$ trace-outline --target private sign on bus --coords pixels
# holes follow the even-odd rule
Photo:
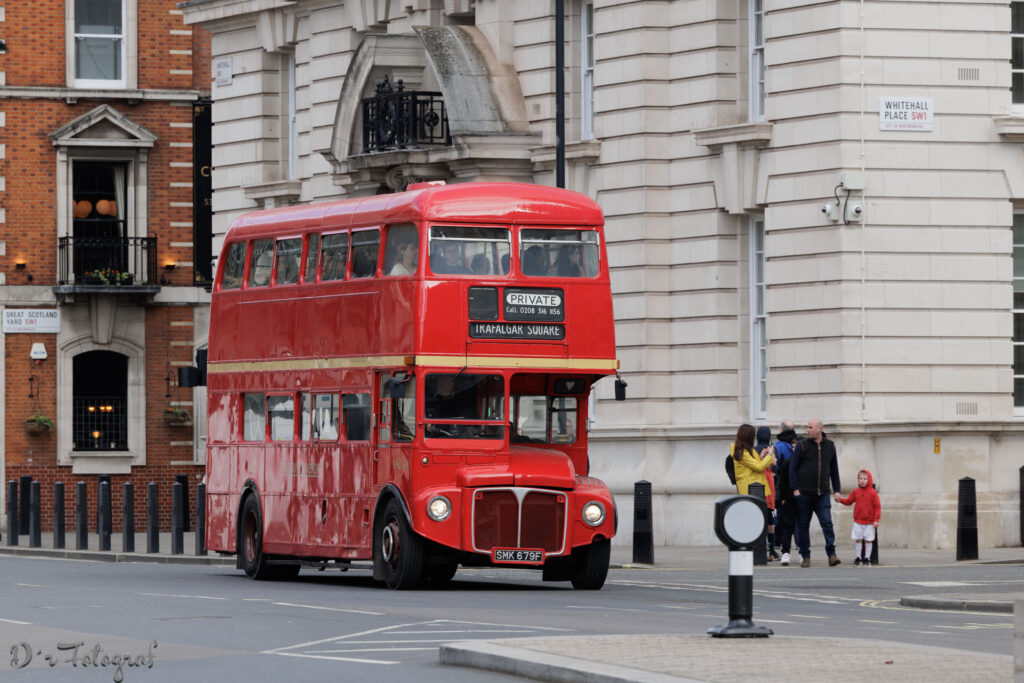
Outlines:
[[[544,580],[569,581],[578,589],[599,589],[604,583],[617,522],[615,503],[605,483],[590,475],[585,420],[594,383],[617,372],[612,307],[601,210],[591,199],[577,193],[528,184],[470,183],[447,186],[414,186],[402,193],[254,212],[238,218],[226,234],[212,296],[208,373],[207,547],[237,556],[237,566],[254,579],[294,577],[302,567],[371,560],[374,578],[396,589],[450,581],[460,566],[530,567],[542,570]]]

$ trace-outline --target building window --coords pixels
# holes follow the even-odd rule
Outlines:
[[[582,5],[581,18],[581,73],[582,77],[581,90],[581,139],[586,140],[594,139],[594,86],[593,79],[595,62],[594,55],[593,2],[587,2]]]
[[[97,273],[130,273],[127,219],[127,180],[130,164],[123,162],[73,161],[72,168],[73,232],[75,251],[74,274],[76,278]],[[125,284],[120,282],[110,284]]]
[[[105,351],[90,351],[73,357],[72,448],[77,451],[128,451],[128,421],[127,417],[128,379],[128,358],[120,353]]]
[[[137,84],[137,68],[134,62],[136,50],[134,30],[137,12],[137,0],[68,0],[70,6],[68,14],[68,80],[75,88],[97,88],[110,89],[135,88]]]
[[[1024,105],[1024,2],[1013,1],[1011,5],[1011,51],[1012,101],[1014,105]]]
[[[293,180],[297,178],[297,133],[296,92],[296,72],[295,55],[291,53],[281,53],[281,113],[282,135],[281,134],[283,165],[282,170],[286,179]]]
[[[1024,213],[1014,213],[1013,220],[1013,350],[1014,400],[1015,412],[1019,415],[1024,415]]]
[[[766,356],[767,346],[765,297],[766,293],[765,276],[764,221],[762,217],[750,218],[750,270],[749,274],[750,290],[751,410],[753,420],[766,417],[767,389],[767,360]]]
[[[751,121],[764,121],[765,88],[764,81],[764,15],[763,0],[748,0],[749,54],[748,69],[750,89],[750,106],[749,116]]]

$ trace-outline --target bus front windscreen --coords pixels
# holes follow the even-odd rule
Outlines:
[[[456,373],[433,373],[426,376],[424,401],[425,435],[429,438],[490,439],[504,439],[504,379],[499,375]]]

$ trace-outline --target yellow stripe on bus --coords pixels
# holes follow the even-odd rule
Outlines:
[[[619,362],[615,359],[583,359],[516,357],[462,356],[420,355],[414,358],[415,365],[439,366],[455,368],[470,367],[552,369],[575,370],[618,370]],[[370,356],[366,357],[348,357],[262,361],[222,362],[211,362],[208,366],[208,373],[221,373],[316,370],[395,366],[407,366],[411,356]]]

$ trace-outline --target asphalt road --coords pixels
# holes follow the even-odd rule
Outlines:
[[[115,654],[126,658],[120,669],[126,681],[402,680],[501,681],[507,676],[438,665],[437,645],[455,640],[600,634],[698,634],[727,621],[727,575],[707,569],[613,569],[602,591],[574,591],[567,583],[545,584],[533,571],[461,570],[449,586],[410,592],[387,591],[371,581],[368,571],[304,570],[296,581],[280,583],[252,582],[231,567],[132,563],[113,563],[0,556],[0,647],[6,657],[0,676],[11,681],[116,680]],[[765,568],[755,572],[754,622],[771,627],[779,635],[865,638],[1012,655],[1012,615],[900,608],[899,597],[955,591],[960,594],[1024,591],[1024,578],[1019,565],[854,568],[845,564],[833,569]]]

